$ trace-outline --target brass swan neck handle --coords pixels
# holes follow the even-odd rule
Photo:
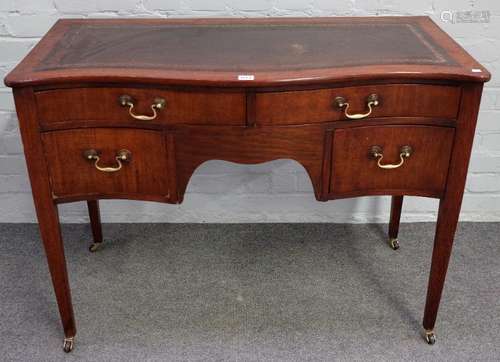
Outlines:
[[[382,169],[395,169],[400,167],[404,164],[405,160],[410,157],[413,151],[411,146],[407,145],[401,147],[400,152],[400,161],[396,164],[382,164],[383,157],[383,149],[379,146],[375,145],[370,148],[370,155],[374,158],[378,159],[377,166]]]
[[[345,110],[344,111],[345,116],[349,119],[356,120],[365,118],[372,114],[373,108],[380,104],[379,98],[377,94],[372,94],[367,97],[366,102],[367,102],[368,112],[364,113],[352,114],[348,113],[349,106],[350,106],[348,102],[345,98],[341,96],[337,96],[335,99],[335,103],[337,108]]]
[[[131,96],[127,95],[121,95],[118,100],[120,105],[124,107],[128,107],[129,115],[135,119],[144,121],[148,121],[156,119],[158,115],[158,111],[164,108],[166,103],[164,99],[158,97],[154,99],[150,107],[153,113],[152,115],[143,115],[135,114],[133,110],[135,106],[135,101]]]

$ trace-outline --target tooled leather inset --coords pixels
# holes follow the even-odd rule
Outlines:
[[[397,24],[380,22],[374,23],[367,22],[359,24],[241,24],[172,24],[156,25],[130,24],[125,26],[115,24],[72,26],[54,48],[42,61],[36,70],[40,71],[57,69],[106,67],[123,68],[150,68],[175,70],[236,71],[269,71],[313,69],[370,65],[421,64],[436,65],[452,65],[456,64],[436,42],[416,23]]]

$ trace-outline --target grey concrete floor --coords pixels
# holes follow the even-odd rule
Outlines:
[[[75,350],[69,354],[62,353],[62,331],[37,227],[33,224],[0,224],[0,360],[7,361],[278,361],[388,360],[443,361],[500,361],[500,223],[463,223],[459,226],[437,325],[437,344],[428,346],[419,335],[425,297],[435,225],[430,223],[402,224],[400,233],[401,249],[393,252],[386,244],[385,225],[329,224],[104,224],[105,244],[98,253],[89,253],[90,231],[87,225],[65,224],[63,229],[78,332]]]

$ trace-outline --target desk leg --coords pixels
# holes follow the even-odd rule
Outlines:
[[[67,353],[72,350],[76,331],[73,309],[71,299],[71,295],[64,252],[64,247],[60,229],[57,206],[51,202],[50,204],[38,202],[42,197],[34,195],[37,206],[37,211],[40,231],[46,255],[60,315],[63,326],[65,338],[64,339],[64,349]],[[42,205],[42,210],[39,210],[39,205]]]
[[[100,218],[99,201],[97,200],[89,200],[87,202],[90,221],[92,231],[93,239],[93,244],[89,247],[89,251],[93,252],[97,251],[99,247],[103,241],[102,231],[102,227]]]
[[[72,350],[76,331],[74,316],[71,299],[71,295],[65,259],[63,241],[61,235],[57,205],[54,201],[41,138],[39,131],[38,119],[35,106],[36,102],[32,88],[20,88],[14,90],[16,106],[28,169],[36,212],[38,220],[41,237],[44,247],[59,311],[64,331],[64,349],[67,353]]]
[[[389,236],[389,243],[392,249],[396,250],[399,249],[398,235],[400,222],[403,200],[403,196],[392,196],[391,204],[390,219],[388,234]]]
[[[428,343],[433,345],[435,338],[433,330],[435,325],[436,320],[450,257],[460,210],[461,196],[459,201],[452,199],[443,199],[440,203],[433,250],[431,269],[429,278],[427,296],[424,314],[423,325],[425,332],[425,337]]]
[[[448,266],[459,216],[465,185],[468,167],[474,135],[482,89],[482,84],[471,84],[463,87],[461,104],[455,132],[455,140],[450,162],[444,194],[440,200],[429,281],[423,321],[426,341],[432,345],[435,341],[435,336],[433,331],[435,324]]]

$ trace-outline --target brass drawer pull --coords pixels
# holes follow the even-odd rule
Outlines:
[[[383,156],[383,149],[379,146],[376,145],[371,147],[370,151],[370,155],[375,158],[379,158],[377,164],[379,168],[386,169],[395,169],[401,167],[404,163],[405,159],[410,157],[413,151],[410,145],[406,145],[401,147],[400,152],[400,162],[396,164],[382,164]]]
[[[121,95],[119,98],[119,102],[121,106],[125,107],[129,106],[128,111],[131,117],[135,118],[134,119],[146,121],[153,120],[157,117],[158,113],[157,111],[161,110],[161,109],[165,108],[165,100],[162,98],[155,98],[151,107],[153,114],[149,116],[150,115],[138,115],[133,112],[134,104],[134,100],[131,96],[127,95]]]
[[[371,107],[377,107],[380,103],[377,94],[372,94],[367,97],[367,102],[368,112],[363,114],[349,114],[348,112],[349,104],[344,97],[339,96],[335,98],[335,102],[338,108],[340,109],[344,108],[344,113],[347,118],[356,120],[365,118],[369,116],[372,112],[373,108]]]
[[[125,149],[118,151],[115,158],[118,166],[114,167],[103,167],[98,165],[100,160],[99,153],[96,149],[90,149],[83,152],[83,157],[90,161],[94,161],[94,165],[96,169],[102,172],[116,172],[122,169],[123,162],[129,162],[131,159],[131,152]]]

